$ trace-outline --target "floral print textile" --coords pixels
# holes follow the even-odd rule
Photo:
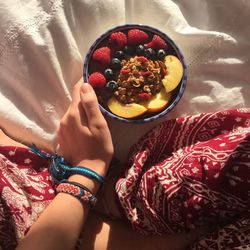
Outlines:
[[[250,227],[249,223],[250,201],[250,108],[189,116],[164,122],[145,135],[131,150],[125,175],[116,182],[116,193],[123,212],[131,224],[134,230],[146,235],[150,234],[161,235],[188,231],[205,225],[210,226],[218,226],[221,230],[193,246],[193,249],[234,249],[230,247],[240,245],[250,246]],[[233,235],[241,232],[245,235],[241,239]],[[221,247],[217,236],[228,236],[223,241],[221,237]],[[222,247],[226,241],[231,246],[227,248]],[[228,239],[230,234],[230,242]]]

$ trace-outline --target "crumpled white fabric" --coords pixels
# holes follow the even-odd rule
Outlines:
[[[230,108],[250,107],[250,31],[249,27],[250,7],[250,0],[194,0],[190,1],[182,0],[64,0],[0,0],[0,126],[12,137],[26,143],[34,143],[41,148],[53,150],[56,144],[55,133],[60,119],[70,103],[72,86],[82,75],[83,60],[88,49],[97,37],[107,29],[119,25],[127,23],[137,23],[146,24],[157,28],[165,32],[174,39],[184,54],[188,67],[188,84],[183,97],[175,109],[159,121],[148,124],[130,125],[108,119],[113,138],[117,156],[122,159],[126,154],[129,147],[134,142],[145,132],[162,120],[203,112],[217,111]]]

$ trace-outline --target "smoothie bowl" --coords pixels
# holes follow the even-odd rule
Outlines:
[[[100,106],[102,112],[108,116],[121,121],[132,123],[150,122],[159,118],[165,115],[174,108],[182,96],[186,86],[187,78],[186,65],[182,54],[171,38],[157,29],[143,25],[136,25],[130,24],[116,27],[106,32],[96,40],[87,53],[84,64],[84,81],[90,83],[94,88],[97,95]]]

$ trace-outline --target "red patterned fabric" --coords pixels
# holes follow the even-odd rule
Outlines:
[[[189,245],[188,250],[241,250],[245,249],[246,250],[250,249],[250,214],[244,214],[241,218],[233,220],[232,222],[226,225],[215,230],[211,233],[206,235],[202,238],[195,242],[190,246]]]
[[[250,109],[240,109],[208,114],[204,114],[182,118],[165,122],[155,128],[141,139],[132,149],[128,168],[124,178],[119,179],[116,185],[117,196],[124,213],[134,229],[144,234],[156,234],[161,235],[174,232],[181,232],[195,228],[204,224],[213,224],[220,227],[193,244],[189,249],[195,250],[202,249],[250,249],[250,221],[249,217],[250,189]],[[1,193],[0,208],[0,249],[14,249],[17,243],[24,235],[39,215],[54,197],[54,191],[48,171],[48,162],[25,149],[13,147],[0,146],[0,189]]]
[[[1,194],[0,199],[0,249],[14,249],[18,242],[24,235],[39,215],[54,197],[54,191],[51,184],[51,179],[48,172],[48,162],[45,160],[23,148],[0,146],[0,190]]]
[[[132,148],[125,175],[117,181],[116,186],[117,197],[124,213],[134,229],[143,234],[153,234],[160,235],[187,231],[205,225],[216,225],[221,228],[220,236],[226,235],[228,242],[228,235],[224,232],[230,232],[230,238],[237,245],[245,245],[250,244],[249,214],[250,210],[250,109],[239,109],[213,113],[203,114],[181,118],[164,122],[148,133]],[[233,249],[231,248],[219,248],[219,244],[211,246],[218,238],[215,232],[200,243],[192,246],[193,249]],[[245,237],[242,241],[231,236],[240,230],[241,224]]]

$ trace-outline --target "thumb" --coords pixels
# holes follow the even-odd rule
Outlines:
[[[101,115],[102,118],[101,110],[100,112],[98,101],[94,90],[90,84],[86,83],[83,83],[85,84],[82,84],[80,93],[81,103],[87,116],[88,122],[90,125],[92,122],[96,122],[96,119],[99,119]]]

